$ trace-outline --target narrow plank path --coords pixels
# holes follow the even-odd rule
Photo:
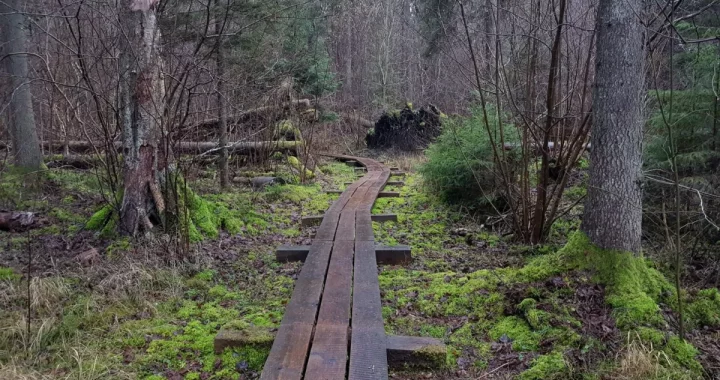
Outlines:
[[[387,341],[384,331],[371,212],[372,207],[391,175],[391,170],[373,159],[339,155],[326,155],[345,161],[354,161],[366,169],[365,175],[348,186],[325,214],[305,258],[304,263],[260,379],[307,380],[383,380],[388,378]]]

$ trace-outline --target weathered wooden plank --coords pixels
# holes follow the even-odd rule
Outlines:
[[[400,245],[396,246],[376,246],[375,249],[376,256],[376,260],[378,264],[394,265],[404,264],[408,263],[412,261],[411,248],[405,245]]]
[[[315,235],[314,240],[331,241],[334,239],[338,224],[340,216],[340,212],[329,212],[324,215],[323,220]]]
[[[304,227],[311,226],[322,222],[324,215],[314,215],[308,216],[301,217],[301,225]],[[371,217],[371,221],[376,222],[383,222],[392,221],[397,222],[397,214],[372,214]]]
[[[389,169],[392,171],[397,171],[401,169],[398,167],[390,167]]]
[[[386,184],[386,186],[404,186],[405,184],[405,182],[403,181],[388,181]]]
[[[394,176],[406,176],[406,173],[404,172],[391,172],[391,175]]]
[[[300,261],[305,261],[308,254],[311,249],[311,246],[295,246],[283,245],[276,249],[275,255],[277,261],[285,262]]]
[[[356,213],[356,240],[361,241],[374,241],[374,234],[373,232],[371,215],[369,210],[357,210]]]
[[[445,364],[447,349],[444,343],[438,339],[427,337],[395,336],[390,335],[386,339],[386,345],[388,364],[391,368],[397,368],[399,369],[408,367],[437,368]]]
[[[332,242],[314,241],[296,284],[268,358],[262,371],[261,379],[301,379],[309,349],[310,341],[317,315],[331,251],[333,245]]]
[[[336,241],[334,244],[325,287],[305,376],[306,379],[344,379],[345,377],[347,363],[352,284],[354,241]]]
[[[321,223],[323,219],[324,215],[313,215],[311,216],[307,216],[301,217],[301,226],[305,227],[315,225]]]
[[[339,220],[338,227],[335,238],[335,241],[354,241],[356,232],[355,219],[355,210],[348,210],[346,205],[346,209],[342,213]]]
[[[397,222],[397,215],[395,214],[374,214],[372,215],[371,216],[371,220],[374,222],[385,222],[390,221]]]
[[[361,380],[366,379],[383,380],[388,378],[388,371],[384,329],[381,308],[380,292],[375,258],[374,243],[369,241],[356,241],[353,287],[352,326],[351,348],[350,353],[349,380]]]
[[[330,194],[341,194],[345,191],[343,190],[326,190],[325,193]]]

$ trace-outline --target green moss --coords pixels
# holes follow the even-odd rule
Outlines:
[[[527,370],[521,373],[518,379],[523,380],[539,380],[560,379],[564,379],[568,377],[567,372],[567,364],[562,353],[557,351],[546,355],[542,355],[534,359],[530,368]]]
[[[638,326],[661,326],[664,322],[657,302],[662,294],[673,294],[673,288],[667,281],[660,272],[650,266],[646,260],[631,253],[612,250],[603,250],[592,245],[586,235],[578,231],[571,236],[566,246],[560,251],[558,256],[564,261],[572,263],[582,269],[590,269],[594,271],[597,281],[606,286],[606,301],[613,306],[613,311],[618,327],[625,330],[630,330]]]
[[[445,348],[440,346],[428,346],[419,350],[415,353],[415,357],[413,361],[420,363],[425,367],[431,368],[435,370],[445,367],[447,360],[447,353]]]
[[[273,137],[278,141],[302,141],[302,137],[301,132],[298,128],[293,125],[292,121],[288,120],[282,120],[276,124]]]
[[[113,207],[109,205],[106,205],[92,215],[85,225],[85,228],[89,230],[99,231],[103,229],[107,225],[111,218],[113,213]]]
[[[128,237],[122,237],[116,240],[115,240],[107,247],[106,252],[108,256],[112,257],[128,251],[131,249],[131,239]]]
[[[313,179],[315,176],[315,174],[298,160],[298,158],[293,156],[288,156],[287,159],[289,165],[294,169],[300,173],[304,171],[304,175],[305,179]]]
[[[691,299],[687,305],[686,310],[687,318],[691,326],[712,326],[710,327],[720,326],[720,292],[716,289],[705,289],[698,292],[696,296]]]
[[[424,325],[420,327],[420,334],[423,336],[428,336],[441,339],[445,337],[447,331],[446,327],[442,326],[430,325]]]
[[[631,332],[630,336],[636,336],[643,342],[647,342],[651,343],[655,347],[661,347],[665,344],[666,334],[661,331],[657,329],[648,327],[640,326]]]
[[[512,348],[517,351],[536,351],[538,348],[539,340],[539,336],[531,330],[530,326],[522,319],[515,316],[509,316],[503,318],[496,324],[492,328],[488,333],[491,338],[496,341],[505,336],[511,340],[512,340]]]
[[[210,269],[199,272],[193,278],[203,281],[212,281],[215,276],[217,272],[214,270],[208,270]]]
[[[15,281],[20,279],[21,277],[19,274],[15,273],[13,269],[12,268],[0,266],[0,281]]]
[[[663,350],[671,360],[676,362],[685,368],[698,373],[702,373],[703,368],[697,360],[698,350],[691,344],[675,336],[669,338],[666,346]]]

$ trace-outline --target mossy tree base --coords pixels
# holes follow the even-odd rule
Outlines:
[[[157,215],[155,219],[161,219],[160,226],[167,232],[177,232],[183,236],[187,236],[190,242],[198,242],[203,240],[205,236],[212,238],[218,237],[221,228],[231,234],[239,233],[244,223],[222,203],[205,200],[191,189],[184,179],[178,178],[172,182],[174,186],[167,186],[163,193],[167,195],[162,215]],[[118,232],[119,213],[114,205],[106,205],[94,214],[85,225],[85,229],[99,231],[102,237],[110,237]]]

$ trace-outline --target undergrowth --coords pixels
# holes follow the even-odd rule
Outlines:
[[[398,223],[374,223],[375,239],[384,244],[408,244],[412,246],[414,261],[410,268],[383,267],[380,277],[386,331],[391,334],[431,336],[444,340],[448,345],[447,367],[481,372],[492,364],[497,351],[506,345],[519,355],[516,373],[520,379],[562,379],[583,374],[587,379],[622,373],[625,367],[622,362],[601,360],[579,363],[572,357],[580,354],[604,358],[621,347],[651,347],[651,354],[663,360],[653,360],[654,368],[661,369],[655,379],[693,379],[702,377],[703,370],[697,359],[698,350],[675,336],[662,311],[675,308],[674,288],[649,260],[626,253],[596,249],[581,232],[572,232],[564,248],[528,257],[519,265],[504,267],[488,266],[485,258],[468,256],[468,252],[458,248],[458,241],[452,243],[451,226],[463,220],[446,206],[422,192],[422,182],[415,176],[409,176],[401,190],[404,197],[399,199],[379,199],[374,208],[373,213],[398,212]],[[614,340],[603,339],[588,330],[588,321],[579,314],[578,292],[597,284],[602,285],[609,315],[606,330],[616,331]],[[691,296],[686,295],[688,324],[695,327],[718,326],[717,317],[720,313],[720,295],[716,289],[708,289]],[[486,252],[492,252],[491,244],[503,244],[501,238],[481,229],[469,232],[475,241],[481,240]],[[465,259],[462,264],[453,264],[454,257],[459,254]],[[487,267],[467,271],[475,265]],[[631,337],[623,344],[622,336]]]

